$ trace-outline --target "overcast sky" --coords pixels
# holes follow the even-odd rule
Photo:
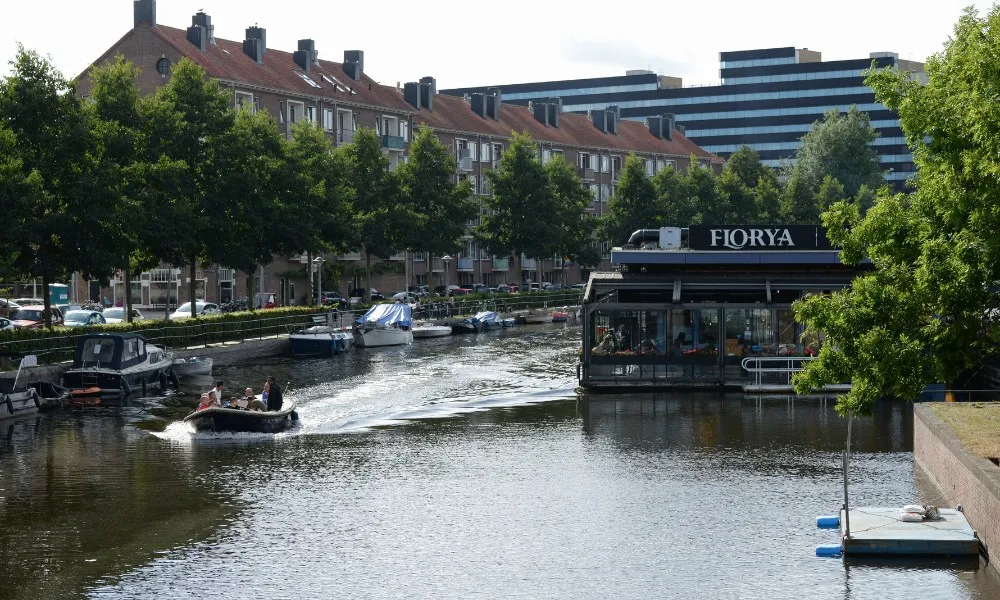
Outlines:
[[[373,0],[366,2],[290,2],[255,0],[158,0],[158,23],[180,28],[190,26],[191,16],[201,8],[211,15],[217,37],[242,41],[245,27],[257,24],[267,29],[269,47],[293,51],[299,38],[314,38],[321,57],[341,62],[344,49],[365,50],[365,72],[383,84],[412,81],[428,74],[437,78],[439,88],[618,75],[637,67],[684,78],[684,85],[718,83],[718,52],[789,45],[821,51],[824,61],[866,57],[873,51],[894,51],[902,58],[921,61],[943,47],[964,7],[971,4],[986,12],[993,2],[962,0],[837,0],[828,4],[801,0],[730,1],[579,0],[572,3],[531,0],[456,1],[448,0]],[[132,0],[0,0],[0,76],[8,74],[17,41],[50,57],[66,76],[76,76],[133,26]]]

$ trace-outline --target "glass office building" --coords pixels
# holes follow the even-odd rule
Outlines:
[[[683,88],[679,79],[660,76],[647,71],[629,72],[626,76],[451,89],[441,93],[460,95],[484,91],[489,87],[500,87],[504,102],[526,104],[530,101],[561,97],[565,111],[582,112],[618,105],[622,118],[637,119],[669,113],[675,114],[677,123],[685,127],[685,135],[704,149],[726,158],[743,144],[755,148],[767,165],[776,166],[794,155],[801,138],[824,113],[833,108],[845,111],[853,105],[868,113],[873,126],[881,134],[874,143],[889,181],[901,182],[914,174],[912,158],[900,128],[897,115],[875,100],[873,91],[864,84],[863,72],[874,64],[878,68],[895,67],[923,78],[923,64],[899,59],[895,53],[872,53],[868,58],[822,62],[820,52],[786,47],[720,53],[720,85]]]

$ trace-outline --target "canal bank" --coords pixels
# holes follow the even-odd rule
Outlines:
[[[994,461],[970,451],[969,444],[964,444],[960,438],[969,421],[946,412],[976,410],[973,404],[934,403],[930,404],[916,404],[914,408],[914,460],[940,492],[940,505],[952,507],[961,505],[968,520],[977,533],[994,569],[1000,571],[1000,467]]]

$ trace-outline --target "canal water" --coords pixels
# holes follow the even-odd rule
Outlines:
[[[409,347],[361,350],[328,360],[271,360],[215,372],[233,390],[260,386],[267,374],[288,382],[302,418],[299,428],[276,436],[192,434],[177,422],[213,380],[195,381],[168,397],[142,399],[123,409],[54,413],[0,425],[0,598],[911,598],[999,598],[1000,578],[981,563],[860,562],[815,558],[814,546],[835,541],[836,533],[814,528],[814,516],[835,511],[841,502],[840,453],[847,429],[830,402],[750,399],[691,394],[578,397],[573,391],[579,329],[553,325],[421,342]],[[935,491],[913,470],[911,409],[898,403],[881,405],[874,417],[854,423],[853,501],[858,505],[895,505],[916,500],[935,502]]]

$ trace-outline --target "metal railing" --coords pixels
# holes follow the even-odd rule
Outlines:
[[[763,377],[768,375],[775,376],[785,375],[785,383],[790,385],[793,374],[803,371],[805,363],[816,359],[818,357],[802,356],[754,356],[745,358],[741,362],[742,368],[752,375],[756,385],[761,385]]]

